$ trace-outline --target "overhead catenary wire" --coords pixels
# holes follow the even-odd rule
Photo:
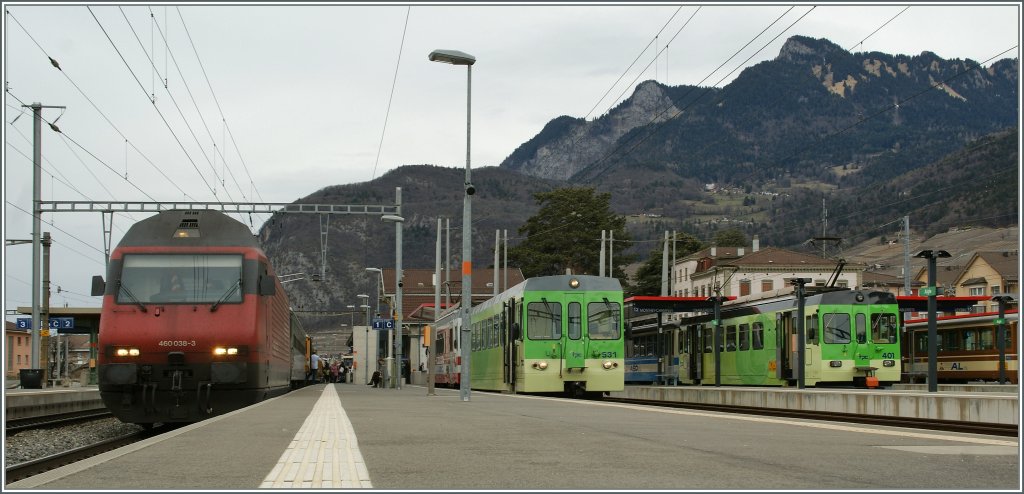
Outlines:
[[[52,66],[57,69],[100,115],[129,146],[133,149],[155,170],[169,183],[182,193],[191,198],[178,184],[169,177],[144,153],[120,130],[68,73],[38,42],[27,29],[8,10],[7,15],[16,22],[25,33],[48,59]]]
[[[669,122],[676,118],[698,101],[702,97],[710,92],[712,88],[705,88],[698,97],[693,99],[683,109],[678,109],[676,113],[658,123],[659,118],[675,106],[676,102],[685,100],[693,90],[717,72],[779,21],[796,7],[792,6],[784,12],[721,64],[713,70],[692,88],[679,98],[652,118],[647,125],[655,124],[655,128],[642,137],[622,154],[626,155],[659,131]],[[585,167],[581,172],[598,165],[602,162],[607,160],[628,144],[628,142],[622,142],[602,157],[597,159]],[[814,6],[763,46],[747,59],[748,61],[807,15],[817,7]],[[614,162],[608,161],[607,165],[595,173],[588,179],[583,182],[592,182],[612,166]],[[719,80],[720,83],[731,74],[743,66],[741,64]]]
[[[185,115],[170,89],[165,87],[167,94],[182,120],[182,121],[199,148],[200,152],[212,171],[215,179],[219,179],[216,169],[206,152]],[[151,56],[145,49],[134,28],[121,8],[119,8],[126,22],[139,43],[142,50],[146,55],[146,56],[154,70],[157,70]],[[215,198],[217,197],[216,182],[215,180],[214,185],[211,189]],[[235,202],[229,191],[225,190],[225,192],[231,202]],[[153,107],[156,108],[155,96],[150,102],[153,103]],[[205,120],[203,120],[201,112],[199,112],[200,117],[205,127]],[[183,79],[183,84],[187,88],[187,84],[185,84]],[[173,61],[173,53],[171,56]],[[191,161],[191,156],[188,157]],[[185,151],[187,156],[189,154]],[[190,90],[189,95],[191,96]],[[204,177],[204,182],[206,181]]]
[[[411,12],[411,6],[408,6],[406,14],[401,41],[396,62],[392,85],[384,120],[379,146],[371,178],[372,181],[376,176],[377,167],[379,162],[391,106],[396,85],[404,43],[405,37],[407,30],[409,17]]]
[[[216,193],[199,169],[195,162],[191,157],[163,114],[156,105],[152,105],[171,134],[203,182],[216,198]],[[111,37],[90,7],[88,5],[87,8],[122,61],[143,92],[146,92],[144,87],[118,48]]]
[[[95,160],[120,177],[120,173],[104,161],[80,144],[70,136],[55,127],[52,122],[47,121],[44,117],[40,119],[48,123],[54,131],[60,134],[62,138],[74,143],[77,147],[85,152],[95,159]],[[158,201],[129,179],[123,179],[129,184],[136,188],[140,192],[152,201],[156,202]],[[23,104],[22,100],[9,91],[7,93],[16,100]]]
[[[853,48],[863,45],[864,42],[879,31],[886,26],[911,7],[908,5],[902,10],[880,26],[874,31],[867,36],[856,44],[847,49],[848,52],[852,52]]]

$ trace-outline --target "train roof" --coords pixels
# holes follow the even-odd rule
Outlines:
[[[617,278],[593,276],[594,275],[556,275],[554,276],[549,276],[530,278],[526,280],[522,283],[524,289],[531,291],[554,291],[571,290],[570,284],[571,280],[576,279],[580,284],[577,290],[598,291],[612,291],[621,290],[621,284]]]
[[[260,248],[256,239],[247,226],[219,211],[211,210],[168,210],[139,221],[132,225],[119,243],[118,247],[168,246],[195,247],[220,247],[225,246],[255,248]]]

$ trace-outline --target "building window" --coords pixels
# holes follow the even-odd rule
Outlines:
[[[750,280],[740,280],[739,291],[740,289],[740,296],[750,295],[751,289],[751,284]]]
[[[836,284],[839,288],[848,288],[848,281],[846,280],[838,280]]]
[[[984,296],[985,294],[985,287],[981,286],[983,287],[972,287],[969,289],[971,297],[972,296]]]
[[[1000,294],[1000,287],[997,285],[991,287],[991,293],[994,297],[995,296]]]
[[[768,292],[774,290],[774,280],[770,279],[765,279],[767,280],[762,280],[761,287],[761,291],[764,292]]]
[[[20,346],[22,345],[22,339],[19,335],[19,337],[17,337],[17,345]]]

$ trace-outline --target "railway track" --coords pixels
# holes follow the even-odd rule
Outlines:
[[[606,402],[689,409],[777,417],[846,422],[852,423],[923,429],[962,433],[1015,437],[1019,437],[1019,429],[1018,425],[983,423],[898,417],[831,412],[823,412],[710,404],[604,397],[600,401]]]
[[[5,435],[9,436],[26,430],[59,427],[100,419],[112,417],[113,415],[106,409],[91,410],[59,414],[48,415],[21,419],[7,420],[5,426]]]
[[[6,477],[5,482],[9,483],[17,481],[106,452],[131,444],[151,436],[151,431],[143,431],[107,440],[25,462],[5,467]]]

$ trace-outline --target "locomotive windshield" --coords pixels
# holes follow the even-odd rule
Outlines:
[[[595,340],[616,340],[619,338],[621,325],[619,321],[620,311],[618,303],[607,302],[593,302],[588,304],[587,308],[588,316],[588,329],[590,337]]]
[[[897,343],[898,326],[896,314],[892,313],[871,314],[871,321],[873,341],[876,343]]]
[[[117,303],[123,304],[150,303],[241,303],[242,256],[235,254],[126,254],[123,259],[120,286],[117,292]]]
[[[561,306],[559,303],[545,302],[530,302],[527,307],[527,335],[529,339],[537,340],[540,339],[561,339]]]

